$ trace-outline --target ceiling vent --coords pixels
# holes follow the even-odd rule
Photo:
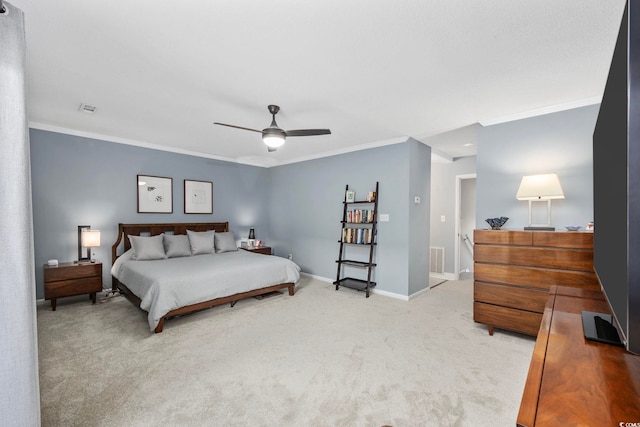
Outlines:
[[[96,110],[96,107],[94,106],[83,103],[81,103],[79,108],[78,111],[88,114],[94,114]]]

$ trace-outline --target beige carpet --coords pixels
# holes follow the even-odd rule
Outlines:
[[[163,334],[150,334],[144,313],[120,296],[93,306],[85,299],[59,300],[57,312],[51,312],[48,304],[38,306],[38,325],[42,418],[44,426],[275,426],[503,426],[514,425],[534,343],[534,339],[499,331],[492,337],[472,320],[472,281],[449,281],[408,302],[373,294],[368,300],[362,293],[345,288],[337,292],[332,285],[303,276],[292,298],[285,293],[258,301],[254,298],[238,302],[235,307],[222,306],[166,322]]]

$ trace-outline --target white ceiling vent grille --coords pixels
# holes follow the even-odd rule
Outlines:
[[[96,110],[96,107],[88,104],[82,103],[81,102],[79,109],[77,110],[86,114],[94,114]]]

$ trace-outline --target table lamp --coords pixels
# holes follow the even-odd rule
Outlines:
[[[526,200],[529,204],[529,215],[528,226],[523,229],[527,230],[533,230],[554,231],[555,227],[551,226],[551,200],[556,199],[564,199],[565,197],[557,174],[553,173],[549,174],[533,175],[523,177],[516,195],[517,200]],[[532,224],[532,204],[537,201],[547,202],[547,224]]]

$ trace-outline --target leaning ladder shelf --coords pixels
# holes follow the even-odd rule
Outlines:
[[[337,273],[335,282],[336,290],[339,290],[340,286],[363,291],[368,299],[370,293],[370,289],[376,286],[376,282],[372,281],[372,270],[377,264],[373,262],[375,245],[377,245],[377,215],[379,195],[379,183],[376,181],[375,192],[372,197],[365,200],[348,200],[349,185],[345,189],[345,197],[343,203],[343,215],[341,223],[341,233],[339,243],[339,257],[337,261]],[[347,247],[368,247],[368,261],[346,258]],[[353,267],[366,269],[366,280],[352,277],[343,277],[345,267]],[[355,209],[360,205],[365,205],[373,209]]]

